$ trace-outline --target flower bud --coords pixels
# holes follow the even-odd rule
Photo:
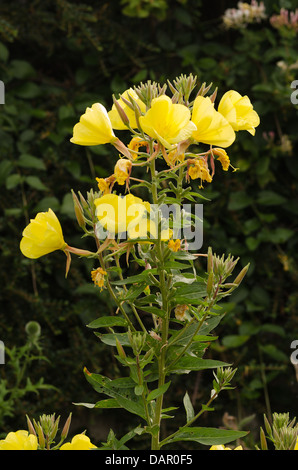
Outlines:
[[[245,276],[249,268],[250,264],[249,262],[241,271],[238,275],[234,281],[234,284],[238,285],[239,287],[239,285]]]
[[[86,225],[85,222],[84,216],[83,209],[76,195],[73,190],[71,190],[73,199],[74,207],[76,218],[78,223],[81,228],[85,228]]]

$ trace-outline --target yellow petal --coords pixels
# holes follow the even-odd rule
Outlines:
[[[171,148],[175,144],[190,137],[196,128],[195,124],[190,121],[190,112],[188,108],[181,104],[173,104],[171,99],[165,95],[161,95],[161,96],[152,100],[151,107],[144,116],[140,116],[140,124],[144,132],[151,137],[155,139],[167,148]]]
[[[192,135],[195,140],[199,142],[226,148],[234,142],[235,138],[235,133],[231,125],[219,112],[214,109],[214,105],[209,97],[199,96],[195,99],[192,114],[192,120],[198,128]]]
[[[73,132],[73,136],[70,140],[71,142],[79,145],[92,146],[102,144],[111,143],[117,139],[113,132],[112,125],[105,107],[99,103],[94,103],[91,108],[87,108],[85,114],[82,115],[79,122],[74,127]]]
[[[123,197],[113,194],[106,194],[99,198],[95,199],[96,211],[96,215],[100,223],[106,230],[112,234],[120,233],[134,228],[148,210],[148,204],[139,198],[129,194]]]
[[[57,217],[53,211],[49,208],[48,212],[41,212],[36,215],[35,219],[31,219],[30,223],[25,228],[23,231],[23,236],[20,243],[20,249],[24,256],[33,259],[35,259],[60,249],[64,249],[66,245],[63,236],[61,225]]]
[[[260,123],[260,119],[257,113],[253,108],[253,106],[248,96],[243,96],[235,90],[230,90],[224,94],[219,103],[218,110],[230,123],[235,131],[246,130],[253,135],[255,134],[255,129]]]
[[[70,443],[66,443],[61,446],[59,450],[89,450],[96,447],[95,445],[91,443],[90,438],[83,434],[78,434],[73,437]]]
[[[125,102],[122,98],[123,98],[130,102],[129,95],[134,100],[142,112],[145,112],[146,106],[138,97],[134,90],[131,88],[126,90],[117,101],[125,113],[128,119],[129,119],[129,123],[130,127],[134,129],[138,127],[137,125],[135,113]],[[127,127],[123,122],[118,112],[115,103],[111,109],[108,113],[108,115],[112,124],[113,129],[122,130],[128,129]]]

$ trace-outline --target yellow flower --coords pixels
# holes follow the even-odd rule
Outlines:
[[[128,178],[129,178],[132,166],[132,164],[130,160],[122,158],[120,158],[117,162],[114,168],[114,176],[118,184],[123,185],[124,185]]]
[[[87,107],[86,112],[81,117],[79,122],[73,127],[73,137],[69,140],[75,144],[87,146],[92,146],[101,144],[112,143],[118,140],[113,131],[111,122],[104,106],[99,103],[94,103],[91,108]]]
[[[61,446],[59,450],[89,450],[96,447],[95,445],[91,443],[90,438],[83,434],[76,434],[72,439],[70,443],[66,443]]]
[[[36,436],[27,432],[29,431],[23,430],[19,430],[15,432],[9,432],[4,440],[0,440],[0,450],[37,450],[38,444]]]
[[[226,447],[223,445],[215,445],[211,446],[209,450],[232,450],[231,448],[227,447]],[[241,445],[235,448],[233,449],[236,450],[243,450],[242,446]]]
[[[167,95],[162,95],[153,99],[151,103],[151,107],[144,116],[140,116],[140,124],[144,132],[167,148],[171,148],[173,144],[176,144],[189,138],[196,129],[195,124],[190,119],[190,112],[188,108],[181,104],[173,104],[171,99]]]
[[[224,94],[219,103],[218,110],[227,120],[231,125],[235,131],[246,130],[255,136],[255,128],[260,124],[260,119],[256,111],[254,110],[249,98],[247,96],[243,96],[236,91],[230,90]]]
[[[234,142],[235,138],[235,133],[232,127],[222,114],[215,110],[214,104],[209,97],[197,96],[194,102],[192,113],[192,120],[197,127],[197,130],[193,132],[192,137],[198,142],[199,142],[211,145],[215,145],[226,148]]]
[[[53,211],[49,208],[48,212],[41,212],[36,215],[35,219],[31,219],[30,223],[26,227],[23,232],[23,237],[20,243],[20,249],[24,256],[33,259],[35,259],[50,253],[56,250],[64,250],[67,246],[64,240],[61,226],[57,217]]]
[[[133,228],[143,217],[145,213],[150,211],[150,204],[137,197],[136,197],[131,194],[127,194],[126,196],[122,197],[115,194],[107,194],[94,200],[96,207],[96,215],[102,227],[112,234],[124,232]]]
[[[126,101],[130,102],[129,95],[135,101],[141,112],[145,112],[146,106],[138,97],[134,90],[130,88],[123,93],[120,98],[117,102],[124,112],[129,121],[130,127],[134,129],[138,127],[136,120],[135,114],[134,110],[123,101],[123,97]],[[113,128],[119,130],[123,130],[127,129],[127,127],[122,120],[117,109],[115,104],[113,104],[112,109],[108,113]]]
[[[181,246],[181,240],[179,239],[175,240],[177,241],[171,240],[169,241],[168,246],[170,250],[174,252],[178,252],[180,250]]]
[[[188,162],[188,175],[192,178],[190,179],[195,179],[200,178],[202,182],[203,181],[212,182],[212,178],[209,172],[208,166],[207,165],[204,159],[189,159]]]
[[[143,218],[133,227],[128,230],[128,235],[130,239],[140,238],[144,239],[148,238],[153,239],[157,239],[158,235],[157,226],[154,220],[146,219],[148,218]],[[172,235],[172,230],[168,228],[161,230],[161,241],[166,241],[170,239]]]
[[[92,280],[96,286],[97,285],[102,291],[102,289],[104,286],[105,281],[105,277],[107,274],[107,272],[100,267],[96,269],[91,271],[91,276]]]

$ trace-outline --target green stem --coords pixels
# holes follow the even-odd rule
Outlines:
[[[158,358],[158,374],[159,372],[158,388],[164,385],[166,376],[165,369],[166,354],[168,337],[169,323],[169,310],[167,290],[167,284],[164,266],[164,260],[160,230],[160,225],[158,228],[158,239],[156,245],[157,257],[158,261],[157,266],[160,284],[160,290],[162,301],[162,308],[166,315],[162,319],[161,325],[162,331],[161,330],[162,345],[160,351],[160,355]],[[163,401],[163,394],[162,394],[156,398],[154,421],[152,423],[158,427],[158,432],[152,436],[151,447],[152,450],[160,450],[160,445],[159,441],[160,433],[160,428],[162,411]],[[158,196],[155,171],[155,160],[152,160],[150,164],[152,183],[152,195],[154,204],[158,204]]]

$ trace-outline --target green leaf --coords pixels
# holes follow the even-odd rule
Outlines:
[[[230,366],[230,364],[221,361],[209,359],[205,359],[199,358],[192,356],[184,356],[179,359],[173,366],[169,368],[169,372],[178,374],[183,373],[188,373],[189,371],[211,369],[226,366]]]
[[[25,179],[27,184],[33,188],[39,190],[44,191],[48,191],[49,189],[42,182],[39,177],[35,176],[27,176]]]
[[[243,345],[246,341],[247,342],[250,337],[249,335],[228,335],[223,338],[222,343],[225,347],[230,348],[236,348]]]
[[[268,190],[263,190],[265,191],[261,191],[258,195],[257,203],[263,205],[269,206],[274,205],[279,205],[284,203],[288,200],[284,197],[275,192]]]
[[[6,179],[6,187],[8,190],[13,189],[22,181],[22,178],[20,174],[16,173],[9,175]]]
[[[109,396],[117,401],[118,405],[131,413],[135,414],[145,419],[145,412],[143,404],[141,397],[135,395],[134,391],[135,383],[126,379],[122,380],[118,379],[112,380],[100,374],[95,374],[85,371],[85,376],[87,380],[98,393],[102,393]],[[121,385],[125,385],[122,388]]]
[[[228,206],[228,210],[232,211],[236,211],[244,208],[252,204],[253,199],[249,196],[247,194],[245,191],[238,191],[231,194]]]
[[[197,305],[201,303],[201,299],[206,296],[206,284],[195,282],[190,285],[183,286],[181,287],[177,287],[176,291],[173,294],[175,304],[188,304]]]
[[[107,399],[96,402],[94,406],[96,408],[107,409],[107,408],[111,409],[111,408],[115,409],[116,408],[120,408],[119,404],[118,403],[116,399],[110,398],[111,399]]]
[[[131,276],[125,279],[121,280],[113,281],[112,284],[115,285],[124,285],[132,283],[145,282],[147,283],[148,275],[149,274],[147,274],[149,270],[147,272],[137,275]]]
[[[165,393],[169,387],[171,383],[171,380],[160,387],[154,390],[153,390],[148,394],[147,399],[148,402],[155,399],[159,396]]]
[[[158,307],[148,306],[150,307],[141,307],[142,310],[155,315],[159,317],[164,318],[164,317],[166,313],[165,311]]]
[[[46,167],[44,163],[41,159],[28,154],[22,154],[17,162],[19,166],[26,168],[32,168],[42,170],[46,170]]]
[[[167,441],[166,444],[179,441],[193,441],[201,444],[210,446],[215,445],[224,445],[246,436],[248,432],[242,431],[238,431],[221,429],[205,427],[193,427],[183,430],[183,429],[172,439]]]
[[[0,185],[2,185],[5,181],[9,174],[13,168],[13,165],[11,161],[7,160],[3,160],[0,164]]]
[[[122,346],[131,346],[127,333],[122,333],[106,334],[96,333],[95,331],[95,335],[100,338],[100,339],[103,343],[108,345],[111,346],[116,346],[116,337]]]
[[[193,419],[194,417],[194,409],[189,396],[188,393],[189,392],[186,392],[183,399],[183,402],[186,413],[186,419],[187,423]]]
[[[86,326],[89,328],[103,328],[117,326],[126,326],[127,324],[126,320],[125,319],[121,317],[111,316],[105,316],[97,319],[93,321]]]

